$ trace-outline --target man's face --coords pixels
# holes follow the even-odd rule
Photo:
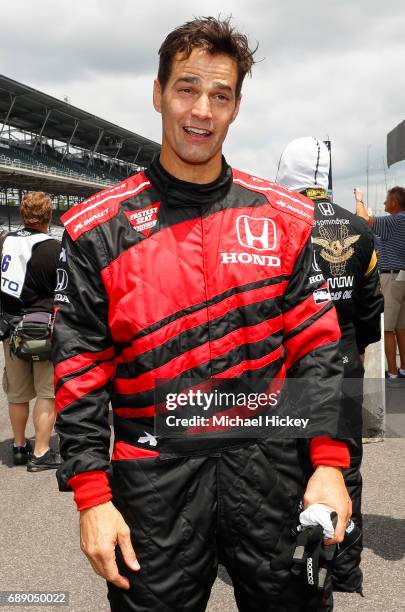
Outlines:
[[[385,201],[385,211],[391,214],[393,214],[398,211],[397,210],[397,202],[396,198],[391,195],[388,194]]]
[[[236,99],[237,65],[233,59],[225,55],[212,55],[201,49],[195,48],[187,59],[183,59],[182,54],[177,54],[172,63],[170,77],[163,92],[159,81],[154,82],[154,105],[156,110],[162,114],[163,139],[162,144],[161,162],[168,171],[179,178],[196,182],[208,182],[215,179],[220,174],[222,145],[230,125],[238,114],[240,98]]]

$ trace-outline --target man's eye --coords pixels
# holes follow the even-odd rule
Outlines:
[[[181,87],[180,92],[188,94],[191,94],[192,92],[193,91],[189,88],[182,88]]]
[[[226,95],[220,94],[218,94],[214,97],[217,97],[215,98],[221,102],[225,102],[229,99],[228,98]]]

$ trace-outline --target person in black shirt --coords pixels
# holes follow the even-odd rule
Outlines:
[[[3,316],[16,322],[25,314],[39,312],[53,312],[54,289],[56,284],[58,263],[61,253],[59,242],[48,235],[52,209],[51,201],[48,195],[42,192],[30,192],[24,196],[20,209],[25,228],[7,234],[3,240],[1,256],[1,304]],[[14,435],[13,455],[14,465],[27,464],[28,471],[38,471],[55,468],[60,464],[60,455],[50,448],[49,444],[55,418],[54,409],[53,367],[51,361],[25,361],[10,353],[10,339],[3,340],[5,365],[3,380],[3,388],[8,398],[10,420]],[[33,411],[33,420],[35,431],[35,446],[32,453],[31,442],[24,437],[29,413],[29,401],[37,397]]]
[[[383,297],[380,288],[377,260],[371,233],[365,222],[351,212],[331,201],[327,193],[330,161],[329,151],[323,142],[313,137],[296,138],[287,145],[281,157],[277,177],[277,182],[310,198],[315,204],[313,237],[314,253],[312,282],[323,276],[326,280],[335,306],[341,331],[340,352],[344,369],[343,400],[342,407],[346,425],[351,435],[348,441],[350,453],[350,467],[342,472],[352,501],[352,521],[358,528],[362,528],[361,500],[362,492],[361,464],[362,460],[362,411],[364,364],[365,349],[368,345],[381,339],[381,316],[384,306]],[[348,547],[348,541],[353,539],[349,530],[333,565],[332,578],[334,591],[362,592],[362,572],[360,568],[362,545],[361,535]],[[326,610],[333,609],[330,602]]]

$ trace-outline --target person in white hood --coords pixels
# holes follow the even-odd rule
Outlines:
[[[328,190],[330,159],[329,150],[323,142],[313,137],[301,137],[290,142],[284,150],[280,159],[276,182],[284,186],[293,191],[303,192],[307,188],[317,187]]]
[[[371,233],[365,222],[357,216],[332,202],[328,195],[330,154],[325,142],[313,137],[301,137],[290,142],[281,155],[276,182],[292,190],[304,194],[314,202],[314,227],[312,240],[314,248],[313,276],[314,282],[319,281],[319,275],[324,275],[337,311],[342,336],[340,345],[345,374],[345,382],[343,407],[346,421],[349,425],[351,464],[349,469],[344,471],[345,480],[353,505],[353,520],[357,527],[362,528],[361,503],[362,483],[360,471],[362,456],[362,387],[364,352],[367,345],[381,339],[380,314],[383,309],[383,300],[379,286],[379,277]],[[345,554],[339,554],[335,560],[332,575],[333,589],[353,592],[362,592],[362,573],[359,566],[362,546],[361,536],[358,541],[351,543]]]

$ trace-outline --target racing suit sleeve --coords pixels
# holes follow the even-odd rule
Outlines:
[[[309,379],[299,400],[303,405],[316,408],[316,429],[320,434],[311,439],[309,444],[310,456],[313,467],[321,465],[348,468],[350,463],[349,451],[346,443],[323,434],[338,430],[340,399],[340,390],[342,385],[343,369],[338,350],[340,332],[336,312],[330,297],[326,282],[317,278],[312,269],[313,261],[313,247],[309,238],[296,261],[285,296],[283,317],[284,325],[284,346],[286,353],[287,378]]]
[[[356,343],[360,354],[363,354],[367,346],[372,343],[380,340],[381,336],[381,314],[384,308],[384,302],[380,287],[379,274],[377,266],[377,257],[375,252],[371,245],[370,249],[371,253],[367,270],[365,271],[360,283],[354,324],[356,332]]]
[[[79,510],[108,501],[112,497],[107,474],[110,464],[109,448],[110,444],[110,428],[108,418],[110,395],[109,386],[114,374],[114,348],[108,325],[108,302],[97,261],[86,236],[74,242],[65,231],[62,243],[60,266],[63,270],[64,286],[59,287],[55,297],[56,309],[53,350],[53,358],[55,369],[55,406],[57,414],[55,428],[60,437],[60,448],[63,464],[56,473],[60,490],[74,490],[76,502]]]

